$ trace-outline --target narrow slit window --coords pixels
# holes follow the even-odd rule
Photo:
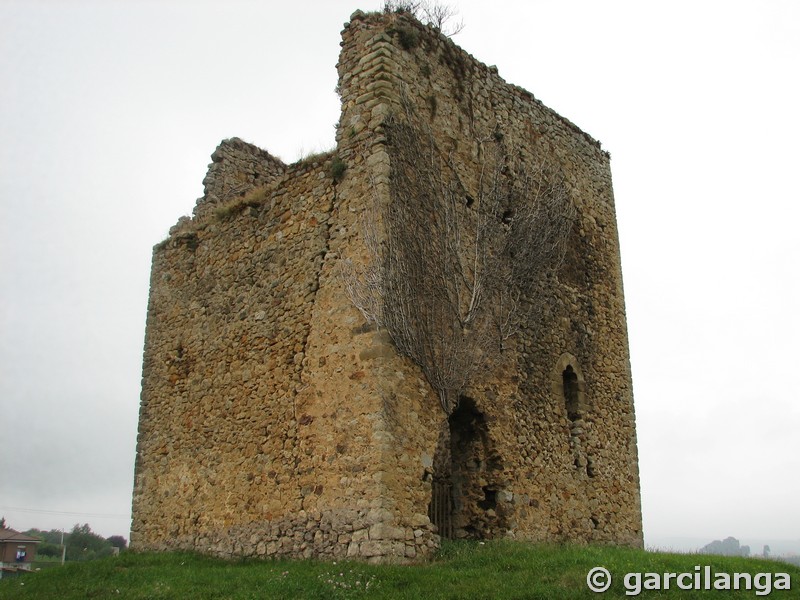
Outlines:
[[[578,377],[571,365],[567,365],[566,369],[562,372],[563,387],[563,391],[568,417],[572,423],[580,418],[579,407],[579,400]]]

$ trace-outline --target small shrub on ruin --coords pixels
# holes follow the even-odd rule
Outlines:
[[[330,167],[330,174],[334,181],[336,183],[340,182],[344,176],[347,166],[345,162],[337,155],[334,155]]]

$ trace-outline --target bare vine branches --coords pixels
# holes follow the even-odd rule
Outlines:
[[[500,136],[489,136],[482,143],[476,194],[472,196],[460,180],[453,157],[440,155],[431,132],[390,117],[385,126],[393,157],[389,203],[385,207],[374,203],[362,216],[362,229],[369,260],[367,265],[346,264],[342,275],[349,297],[367,320],[387,330],[398,350],[419,365],[432,387],[438,392],[443,411],[449,415],[478,369],[499,353],[535,309],[536,291],[543,278],[555,271],[561,263],[576,213],[558,173],[542,163],[534,168],[521,159],[517,148],[509,149]]]

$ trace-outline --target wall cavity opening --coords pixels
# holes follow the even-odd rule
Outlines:
[[[562,374],[563,395],[565,400],[568,418],[573,422],[580,418],[578,390],[578,377],[572,365],[567,365]]]
[[[484,495],[484,499],[478,502],[478,506],[484,510],[492,510],[496,509],[497,505],[497,490],[488,488],[486,486],[482,488]]]
[[[500,499],[502,465],[498,455],[493,451],[485,414],[479,410],[473,399],[464,396],[459,399],[458,406],[443,425],[434,459],[429,517],[444,538],[490,539],[504,533],[507,527],[504,506]]]
[[[554,393],[562,404],[568,426],[569,446],[572,461],[576,475],[594,478],[595,474],[595,466],[593,460],[587,453],[585,449],[587,442],[587,432],[591,424],[587,422],[586,417],[588,405],[586,399],[585,382],[576,357],[568,353],[564,353],[560,357],[552,373],[552,384]]]

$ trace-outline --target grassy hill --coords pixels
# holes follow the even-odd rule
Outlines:
[[[513,599],[629,598],[636,587],[636,577],[625,579],[627,572],[660,573],[663,588],[663,572],[690,573],[681,583],[692,586],[696,577],[702,587],[707,565],[712,589],[696,591],[681,590],[676,579],[669,580],[670,590],[640,590],[639,598],[755,598],[764,594],[768,578],[774,587],[779,578],[771,574],[787,573],[792,589],[788,591],[773,589],[769,597],[800,598],[800,569],[784,563],[758,559],[653,553],[625,548],[533,545],[501,541],[482,543],[447,543],[435,561],[418,566],[377,566],[351,562],[281,561],[225,561],[187,553],[123,553],[120,557],[73,564],[0,581],[0,599],[52,598],[67,599],[107,598],[164,599],[370,598]],[[715,574],[751,573],[751,590],[725,591],[713,589]],[[604,566],[612,575],[612,587],[604,594],[594,593],[587,588],[587,573],[596,566]],[[643,576],[639,581],[643,589],[648,578]],[[755,578],[758,573],[770,574]]]

